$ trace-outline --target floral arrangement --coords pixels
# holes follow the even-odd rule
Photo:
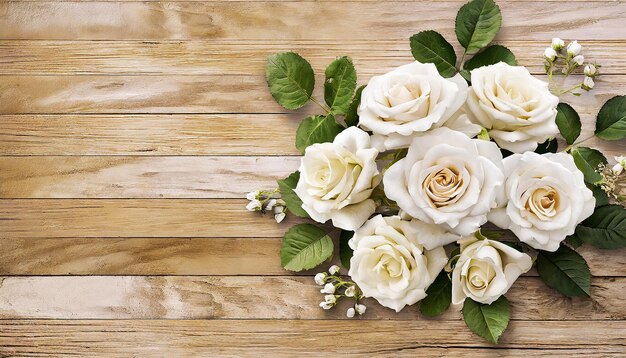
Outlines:
[[[349,318],[366,313],[363,298],[373,298],[381,305],[397,311],[419,302],[422,315],[437,316],[453,305],[462,305],[463,318],[470,330],[495,344],[508,325],[511,310],[505,295],[520,275],[535,267],[546,285],[567,296],[589,296],[591,275],[588,265],[576,249],[584,243],[607,249],[626,247],[625,157],[618,157],[612,166],[600,151],[580,145],[589,139],[622,140],[626,137],[626,96],[615,96],[603,105],[597,116],[594,135],[580,140],[581,119],[574,109],[563,101],[563,96],[579,96],[593,89],[601,66],[584,61],[581,44],[555,38],[542,55],[548,82],[535,77],[524,67],[518,66],[514,54],[504,46],[490,44],[501,27],[501,9],[491,0],[474,0],[459,8],[455,26],[456,37],[463,49],[459,60],[452,45],[436,31],[423,31],[410,38],[410,49],[416,61],[370,79],[366,86],[357,87],[356,71],[350,57],[338,57],[325,70],[324,103],[313,96],[315,77],[311,65],[294,51],[269,56],[266,75],[271,94],[281,106],[294,111],[313,101],[325,113],[304,118],[297,131],[295,145],[303,154],[299,170],[279,181],[276,190],[250,192],[248,210],[273,213],[278,223],[288,214],[331,225],[297,224],[285,233],[280,254],[282,265],[287,270],[300,271],[314,268],[333,258],[335,229],[339,229],[339,255],[348,275],[341,275],[337,264],[314,277],[325,296],[319,307],[330,310],[342,297],[356,301],[346,313]],[[515,235],[515,240],[484,228],[488,222]],[[568,146],[559,151],[559,134]]]

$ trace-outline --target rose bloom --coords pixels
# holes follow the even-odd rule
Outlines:
[[[380,182],[380,176],[375,159],[379,152],[371,147],[370,138],[367,133],[355,127],[351,127],[338,134],[332,143],[318,143],[307,147],[299,169],[300,173],[300,178],[294,191],[303,202],[302,207],[313,220],[322,223],[330,219],[335,227],[347,230],[356,230],[374,213],[376,206],[370,196],[373,190]]]
[[[521,154],[515,154],[503,159],[506,182],[498,196],[498,207],[489,214],[489,220],[503,229],[510,229],[522,241],[537,249],[549,251],[556,251],[563,240],[569,235],[573,234],[577,225],[593,213],[595,205],[595,199],[591,191],[585,185],[583,175],[577,168],[571,156],[565,153],[550,153],[542,155],[532,152]]]
[[[486,239],[481,240],[471,237],[460,241],[461,247],[461,252],[452,273],[452,304],[461,304],[468,297],[477,302],[485,304],[490,304],[506,293],[518,277],[532,268],[532,260],[530,256],[515,249],[503,243]]]
[[[463,105],[467,97],[467,83],[459,74],[449,79],[443,78],[432,63],[413,62],[380,76],[372,77],[362,93],[359,111],[359,126],[374,133],[374,140],[379,150],[387,150],[407,146],[415,133],[422,133],[430,129],[443,126]],[[480,127],[474,125],[470,130],[476,134],[480,131]],[[467,125],[472,125],[467,118]]]
[[[431,250],[426,250],[420,242],[420,237],[425,233],[446,235],[445,231],[434,232],[432,227],[415,220],[410,221],[402,220],[399,216],[385,217],[378,215],[368,221],[359,229],[355,233],[349,244],[354,251],[350,264],[349,275],[362,291],[365,297],[373,297],[382,305],[398,312],[406,305],[411,305],[426,297],[426,290],[444,267],[448,260],[444,249],[440,246]]]
[[[535,150],[537,145],[556,135],[559,131],[555,121],[559,99],[550,93],[547,83],[532,76],[524,66],[512,66],[500,61],[500,63],[471,70],[471,85],[466,105],[473,121],[488,129],[490,135],[500,147],[515,153]]]
[[[487,214],[496,204],[497,189],[504,181],[502,170],[502,154],[494,143],[484,140],[472,139],[461,133],[445,128],[439,128],[414,139],[409,148],[407,156],[392,165],[386,172],[383,179],[385,193],[388,198],[395,201],[405,213],[426,223],[437,224],[454,233],[465,236],[473,233],[487,221]]]

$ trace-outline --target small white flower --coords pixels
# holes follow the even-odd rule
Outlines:
[[[545,49],[544,54],[544,58],[549,61],[551,62],[555,60],[557,56],[557,52],[551,47],[549,47]]]
[[[325,302],[333,305],[335,304],[337,299],[335,295],[331,294],[327,295],[325,295]]]
[[[271,199],[267,201],[266,206],[266,210],[272,210],[272,209],[276,204],[276,199]]]
[[[584,56],[582,55],[578,55],[573,58],[573,62],[579,66],[583,64],[584,62]]]
[[[578,55],[581,51],[582,50],[582,46],[576,41],[571,41],[567,46],[567,52],[570,56],[574,56]]]
[[[366,306],[362,304],[356,304],[355,307],[356,312],[360,315],[362,315],[364,314],[366,310]]]
[[[346,297],[354,297],[354,296],[356,292],[356,288],[355,286],[351,286],[347,288],[344,293]]]
[[[616,175],[620,175],[626,168],[626,156],[618,156],[614,158],[618,162],[613,166],[612,170]]]
[[[279,206],[274,206],[273,209],[274,213],[277,214],[283,213],[285,209],[285,207],[283,206],[277,205]]]
[[[281,223],[284,219],[286,216],[286,214],[284,213],[279,213],[275,215],[275,219],[277,223]]]
[[[258,195],[260,194],[259,191],[255,191],[247,193],[246,198],[249,200],[254,201],[252,200],[257,200]]]
[[[322,302],[318,305],[325,310],[327,310],[333,307],[333,305],[328,303],[329,302]]]
[[[565,46],[564,40],[563,40],[559,38],[553,38],[552,41],[552,49],[556,50],[557,51],[561,49]]]
[[[591,90],[594,86],[595,84],[592,77],[585,77],[583,83],[581,87],[585,90]]]
[[[254,199],[256,200],[252,200],[246,207],[247,210],[250,211],[255,211],[260,210],[261,206],[261,204],[258,200]]]
[[[326,273],[319,273],[315,275],[314,279],[316,284],[321,285],[325,285]]]
[[[597,72],[597,68],[592,64],[587,64],[584,69],[584,73],[586,76],[593,77]]]
[[[324,288],[319,291],[322,293],[331,294],[335,293],[335,287],[332,283],[328,283],[326,284],[325,284]],[[333,296],[334,298],[334,295]]]
[[[331,275],[334,275],[340,271],[340,267],[337,265],[333,265],[328,269],[330,270],[328,270]]]
[[[346,315],[349,318],[353,318],[355,315],[355,309],[351,307],[351,308],[348,309]]]

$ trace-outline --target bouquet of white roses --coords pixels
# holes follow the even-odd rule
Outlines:
[[[622,206],[626,160],[620,156],[612,167],[601,152],[580,145],[581,121],[575,110],[558,98],[565,95],[579,95],[592,89],[601,66],[585,62],[580,44],[555,38],[542,56],[549,83],[532,76],[526,68],[517,65],[514,54],[504,46],[490,44],[501,27],[501,11],[492,0],[472,0],[458,11],[455,28],[458,41],[464,50],[459,60],[452,45],[435,31],[423,31],[411,37],[409,46],[416,61],[370,79],[367,85],[357,88],[356,70],[348,56],[333,61],[325,70],[324,103],[312,96],[315,80],[312,66],[295,52],[279,53],[268,58],[267,79],[272,96],[287,109],[298,109],[314,101],[325,113],[304,118],[297,131],[295,145],[303,154],[299,170],[279,182],[276,190],[250,192],[250,211],[272,212],[279,223],[288,213],[339,228],[340,258],[350,277],[342,276],[338,265],[314,276],[326,297],[320,306],[330,310],[340,298],[349,297],[357,302],[346,312],[350,318],[366,312],[361,300],[370,296],[383,306],[399,311],[420,301],[420,311],[428,317],[443,313],[451,304],[462,305],[463,317],[471,331],[495,343],[508,324],[511,309],[504,295],[519,277],[534,265],[547,285],[567,296],[589,295],[591,274],[585,260],[574,250],[584,243],[607,249],[626,246],[626,209]],[[293,226],[285,235],[280,255],[284,269],[295,271],[309,270],[332,258],[334,249],[329,226],[305,223]],[[617,96],[607,101],[598,114],[594,136],[606,140],[623,140],[626,136],[626,96]],[[489,222],[502,229],[510,230],[518,240],[504,240],[501,232],[480,229]],[[570,79],[583,75],[582,81],[562,90],[555,78]],[[556,135],[561,135],[568,146],[559,152]]]

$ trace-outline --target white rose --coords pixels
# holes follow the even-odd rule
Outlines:
[[[548,84],[532,76],[524,66],[511,66],[500,61],[500,63],[475,69],[471,73],[471,79],[472,85],[469,91],[467,106],[473,121],[488,129],[490,135],[500,147],[516,153],[535,150],[537,145],[556,135],[559,131],[555,121],[557,112],[556,108],[559,102],[558,98],[550,93]]]
[[[573,234],[577,225],[593,213],[596,204],[592,192],[585,186],[583,174],[577,169],[571,156],[565,153],[550,153],[541,155],[531,152],[509,156],[503,160],[506,182],[498,196],[499,207],[489,214],[489,220],[503,229],[510,229],[522,241],[537,249],[556,252],[560,243],[569,235]]]
[[[449,79],[443,78],[432,63],[413,62],[380,76],[372,77],[362,93],[359,111],[359,126],[373,132],[375,136],[381,136],[383,143],[386,136],[398,142],[417,133],[425,132],[430,129],[443,126],[463,105],[467,96],[467,83],[459,74]],[[382,148],[383,150],[392,148]]]
[[[409,148],[407,156],[392,165],[386,172],[383,179],[385,193],[388,198],[397,202],[398,206],[407,214],[424,222],[441,225],[447,230],[463,236],[471,234],[487,221],[487,214],[496,204],[497,189],[504,181],[502,170],[502,154],[494,143],[485,140],[471,139],[463,134],[446,128],[438,128],[415,139]]]
[[[472,237],[460,241],[461,247],[461,252],[452,274],[452,304],[461,304],[468,297],[477,302],[485,304],[490,304],[506,293],[518,277],[532,268],[532,260],[530,256],[500,242],[485,239],[481,240]]]
[[[396,216],[388,217],[377,215],[368,221],[359,229],[355,233],[349,244],[354,251],[350,264],[349,274],[353,281],[359,286],[365,297],[373,297],[382,305],[398,312],[406,305],[411,305],[426,297],[426,290],[444,267],[448,260],[445,251],[441,246],[428,251],[419,243],[425,224],[415,220],[411,221],[405,221]]]
[[[300,177],[295,192],[303,203],[302,207],[314,221],[323,223],[330,219],[335,227],[347,230],[356,230],[374,213],[376,206],[370,196],[373,190],[380,182],[380,176],[375,159],[379,152],[370,146],[370,138],[367,133],[355,127],[351,127],[338,134],[332,143],[318,143],[307,147],[299,169]]]

